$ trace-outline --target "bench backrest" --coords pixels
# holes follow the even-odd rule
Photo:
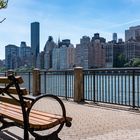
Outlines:
[[[5,102],[16,105],[21,105],[21,101],[22,103],[21,99],[23,96],[28,94],[28,90],[27,92],[26,88],[20,88],[19,85],[23,83],[23,80],[21,76],[17,76],[9,75],[11,76],[4,77],[0,77],[0,102]],[[24,100],[25,107],[26,105],[28,108],[29,104],[29,101],[25,102]]]

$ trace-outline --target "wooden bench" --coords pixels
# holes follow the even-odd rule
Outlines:
[[[1,130],[5,128],[13,126],[17,126],[23,128],[24,132],[24,140],[29,140],[29,131],[33,137],[34,136],[36,140],[47,140],[45,139],[52,140],[61,140],[58,136],[58,134],[61,130],[63,127],[65,123],[67,127],[70,127],[71,125],[72,118],[68,117],[66,117],[66,112],[65,107],[63,103],[57,96],[48,94],[32,98],[28,96],[25,96],[29,94],[25,88],[20,88],[19,84],[23,84],[23,80],[22,77],[18,76],[9,75],[8,77],[0,77],[0,84],[3,86],[0,86],[0,121],[2,125],[0,129]],[[33,107],[36,102],[45,97],[49,97],[55,99],[60,105],[62,109],[62,115],[58,115],[41,111],[33,109]],[[38,131],[50,129],[56,127],[54,126],[58,126],[59,127],[50,134],[42,135],[38,134]]]

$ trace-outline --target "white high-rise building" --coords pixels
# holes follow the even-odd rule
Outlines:
[[[56,47],[58,48],[54,48],[52,52],[52,69],[55,70],[60,70],[60,48]]]
[[[62,47],[60,49],[60,68],[61,70],[66,69],[72,69],[74,64],[74,46],[70,44],[68,48],[66,45],[62,45]]]
[[[74,65],[74,54],[75,54],[74,52],[75,50],[73,45],[71,44],[69,39],[64,39],[66,40],[61,40],[63,41],[58,43],[58,47],[54,48],[52,52],[52,69],[55,70],[59,70],[72,69]]]

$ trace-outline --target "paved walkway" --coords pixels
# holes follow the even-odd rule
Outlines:
[[[61,131],[59,135],[62,140],[140,140],[140,112],[137,111],[117,109],[106,107],[88,104],[78,104],[71,101],[67,102],[68,101],[63,100],[65,104],[67,112],[67,116],[71,116],[73,118],[72,125],[70,128],[64,127],[62,131]],[[54,101],[50,100],[46,101],[45,99],[39,102],[38,102],[35,108],[38,108],[45,111],[45,110],[50,111],[57,113],[58,113],[59,107]],[[15,134],[20,137],[22,137],[22,130],[18,128],[14,127],[15,128],[13,128],[8,129],[8,133],[9,131]],[[6,131],[5,129],[4,134],[6,133],[7,129]],[[32,136],[30,140],[33,140]],[[21,138],[16,138],[19,139]]]

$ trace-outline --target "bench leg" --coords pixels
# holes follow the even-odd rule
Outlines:
[[[43,136],[37,133],[36,133],[34,129],[29,129],[29,133],[30,132],[33,137],[34,135],[35,140],[61,140],[58,136],[59,131],[60,132],[64,125],[64,123],[60,124],[60,125],[57,130],[51,133],[52,134],[45,135]]]
[[[48,136],[41,136],[39,135],[35,137],[35,140],[61,140],[58,136],[58,134],[54,133]]]
[[[24,130],[24,140],[29,140],[29,135],[28,130]]]
[[[15,123],[13,122],[8,122],[3,119],[4,118],[0,116],[0,122],[2,123],[0,128],[0,132],[3,128],[4,129],[8,127],[15,126]]]

